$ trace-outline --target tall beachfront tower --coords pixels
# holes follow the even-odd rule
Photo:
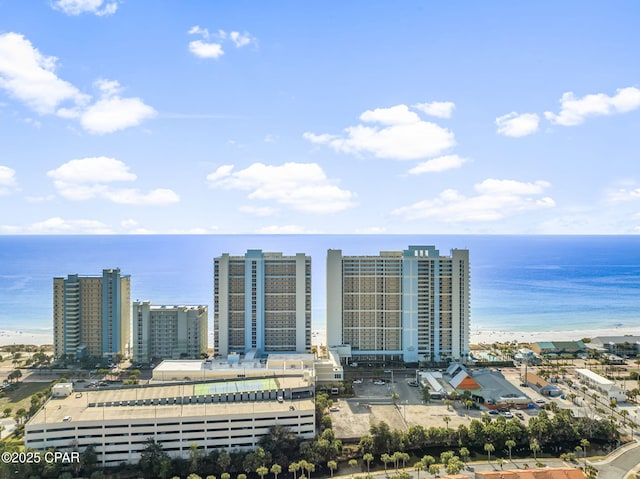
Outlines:
[[[69,275],[65,278],[59,277],[54,278],[53,308],[54,320],[54,353],[56,358],[66,355],[68,357],[77,357],[90,356],[101,358],[109,358],[118,354],[127,354],[130,340],[131,310],[130,275],[122,276],[119,269],[104,269],[101,276],[80,276],[76,274]]]
[[[173,306],[163,305],[156,306],[147,301],[140,302],[136,301],[133,305],[133,362],[149,363],[152,359],[199,359],[203,353],[207,354],[208,344],[208,307],[203,305],[195,306],[177,305]]]
[[[442,256],[434,246],[410,246],[406,251],[382,252],[376,256],[343,256],[341,250],[329,250],[327,256],[327,346],[351,345],[353,361],[402,361],[407,362],[457,360],[464,360],[469,352],[470,299],[469,250],[453,249],[450,256]]]
[[[244,256],[230,256],[226,253],[214,260],[214,354],[224,357],[231,353],[245,353],[256,349],[259,353],[280,352],[309,352],[311,348],[311,258],[303,253],[285,257],[280,253],[270,253],[259,250],[248,250]]]

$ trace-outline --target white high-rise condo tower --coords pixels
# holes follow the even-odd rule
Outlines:
[[[470,299],[469,250],[453,249],[450,256],[441,256],[435,246],[410,246],[405,251],[383,252],[376,256],[343,256],[341,250],[329,250],[327,256],[327,346],[350,345],[353,361],[400,361],[414,363],[427,361],[465,360],[469,352]]]
[[[291,352],[309,352],[311,348],[311,258],[302,253],[291,256],[284,256],[280,253],[269,253],[258,250],[248,250],[244,256],[230,256],[226,253],[214,260],[214,354],[224,357],[231,353],[245,353],[254,350],[260,353]]]

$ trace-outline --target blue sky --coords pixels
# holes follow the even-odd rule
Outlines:
[[[0,234],[183,233],[632,234],[640,231],[640,66],[638,61],[640,5],[634,1],[441,2],[431,1],[314,2],[106,0],[0,0]]]

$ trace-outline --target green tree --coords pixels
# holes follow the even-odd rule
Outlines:
[[[164,469],[163,465],[170,461],[168,454],[163,449],[162,445],[152,439],[148,439],[142,451],[138,466],[144,477],[149,479],[166,478],[168,475]]]
[[[461,447],[459,451],[459,454],[460,456],[463,461],[467,461],[468,460],[470,456],[470,452],[468,448],[466,447]]]
[[[447,429],[449,429],[449,422],[451,421],[451,417],[450,417],[446,415],[442,418],[446,425]]]
[[[332,460],[327,462],[327,466],[330,470],[331,477],[333,478],[334,472],[337,468],[337,462]]]
[[[367,475],[371,474],[370,473],[370,466],[371,460],[372,462],[374,458],[372,454],[370,453],[365,453],[363,456],[363,460],[367,465]]]
[[[274,476],[275,479],[278,479],[278,475],[282,472],[282,466],[281,466],[278,464],[273,464],[270,469],[270,472],[275,475]]]
[[[435,477],[435,476],[439,476],[440,470],[440,466],[441,465],[433,463],[435,464],[431,464],[428,469],[430,474]]]
[[[534,460],[537,460],[537,453],[541,451],[541,447],[538,441],[534,438],[531,442],[529,446],[530,450],[533,452],[534,456]]]
[[[505,440],[505,445],[508,449],[509,455],[509,459],[511,462],[512,458],[512,448],[516,446],[516,442],[514,440],[510,439],[506,441]]]
[[[453,456],[448,462],[445,469],[447,474],[449,474],[453,475],[457,474],[464,468],[464,464],[463,463],[458,456]]]
[[[267,467],[265,466],[261,466],[257,468],[255,472],[259,475],[261,479],[264,479],[264,477],[269,471]]]
[[[294,474],[294,479],[297,479],[297,474],[301,467],[300,463],[296,462],[291,462],[288,468],[288,471]]]
[[[422,461],[419,461],[415,462],[413,467],[417,474],[417,479],[420,479],[420,471],[424,470],[424,464]]]
[[[491,453],[495,451],[495,446],[491,443],[485,443],[484,446],[484,451],[487,452],[488,456],[488,462],[490,462],[491,458]]]
[[[580,442],[580,447],[582,447],[583,451],[583,457],[585,466],[585,468],[587,464],[586,461],[586,450],[588,446],[589,448],[590,443],[587,439],[583,438]]]
[[[384,463],[385,473],[387,472],[387,468],[389,463],[393,462],[393,458],[390,455],[386,453],[383,453],[380,458],[383,463]]]

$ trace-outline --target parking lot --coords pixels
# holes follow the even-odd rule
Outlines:
[[[473,409],[467,410],[461,402],[455,401],[448,407],[443,400],[435,400],[425,403],[422,396],[422,388],[409,386],[409,382],[416,377],[412,374],[395,374],[393,384],[390,380],[390,375],[384,379],[384,384],[375,384],[380,378],[358,378],[353,386],[355,397],[346,399],[340,399],[335,402],[336,410],[330,412],[336,437],[345,440],[357,440],[369,432],[371,425],[383,421],[392,429],[406,430],[413,425],[419,424],[426,428],[437,426],[442,427],[456,428],[461,424],[468,425],[472,419],[479,419],[487,410],[483,408],[479,410]],[[528,423],[529,418],[537,415],[539,408],[530,410],[512,411],[508,414],[518,413],[522,416],[515,419]],[[515,370],[512,374],[513,380],[518,380]],[[398,395],[395,400],[391,397],[394,393]]]

